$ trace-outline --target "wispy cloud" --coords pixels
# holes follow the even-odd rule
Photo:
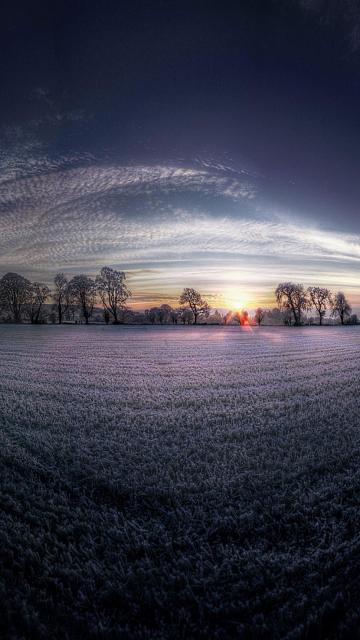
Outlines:
[[[3,131],[3,138],[12,141],[0,151],[0,164],[3,170],[0,182],[0,271],[17,270],[23,273],[51,275],[58,270],[95,272],[102,264],[119,265],[130,270],[139,291],[147,292],[145,298],[151,297],[150,289],[158,288],[160,296],[168,295],[186,279],[191,284],[202,283],[210,294],[211,281],[218,291],[246,278],[255,287],[272,283],[275,276],[295,275],[306,281],[317,272],[323,281],[344,282],[345,266],[348,274],[346,282],[354,288],[360,264],[360,236],[332,232],[318,228],[313,229],[286,221],[279,216],[270,216],[261,197],[257,175],[245,170],[236,172],[226,165],[207,161],[188,166],[165,165],[107,166],[88,155],[76,153],[54,159],[34,136],[26,136],[23,130]]]

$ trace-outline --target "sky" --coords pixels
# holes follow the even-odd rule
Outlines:
[[[126,271],[133,294],[131,307],[141,309],[167,302],[175,305],[183,287],[197,287],[215,309],[274,306],[274,288],[282,280],[346,291],[355,310],[360,310],[360,124],[360,2],[356,0],[245,0],[241,2],[186,0],[37,2],[11,2],[2,12],[0,31],[3,52],[0,61],[0,275],[13,270],[29,278],[50,283],[56,273],[95,275],[104,264]]]

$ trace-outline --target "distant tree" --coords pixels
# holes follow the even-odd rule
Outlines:
[[[359,323],[358,317],[357,314],[352,314],[349,319],[349,324],[356,325]]]
[[[110,315],[109,311],[105,308],[103,312],[104,322],[105,320],[106,325],[108,325],[110,321]]]
[[[258,307],[255,312],[255,320],[258,325],[259,327],[264,319],[266,312],[263,308],[259,307]]]
[[[237,311],[232,313],[231,315],[231,319],[236,321],[242,326],[246,326],[250,324],[249,319],[249,314],[247,310],[240,310],[242,311]]]
[[[125,283],[126,277],[124,272],[115,270],[109,267],[103,267],[100,273],[96,278],[96,288],[103,305],[112,315],[114,324],[118,324],[122,316],[121,312],[125,309],[126,302],[131,295],[130,291]]]
[[[342,326],[345,324],[345,320],[351,313],[352,309],[343,292],[338,292],[334,297],[331,307],[332,309],[331,315],[334,317],[339,317]]]
[[[51,292],[48,286],[44,284],[37,282],[31,283],[31,288],[28,296],[28,300],[25,306],[25,311],[32,325],[33,324],[38,324],[42,319],[42,312],[43,306],[48,298],[51,296]]]
[[[283,319],[284,321],[283,315],[284,315],[282,311],[277,307],[273,308],[273,309],[266,311],[266,318],[268,323],[272,325],[279,325],[283,324]]]
[[[31,293],[31,281],[16,273],[8,272],[0,280],[0,307],[8,313],[14,322],[19,323],[22,321],[22,315],[29,300]]]
[[[303,284],[296,284],[289,282],[279,284],[275,291],[276,299],[280,309],[291,311],[294,319],[294,324],[298,326],[301,324],[301,317],[302,311],[306,311],[309,307],[309,301],[304,288]]]
[[[286,326],[291,326],[292,324],[292,320],[293,318],[291,310],[284,310],[281,314],[283,324]]]
[[[249,314],[247,310],[243,310],[241,313],[241,319],[240,317],[241,325],[244,326],[248,326],[250,323],[249,318]]]
[[[55,288],[53,293],[53,297],[57,314],[58,322],[60,324],[62,324],[65,315],[69,309],[70,305],[72,304],[71,293],[68,280],[64,274],[65,273],[59,273],[54,277],[54,282]]]
[[[75,302],[79,305],[86,324],[88,324],[94,308],[96,297],[96,284],[91,278],[83,274],[71,278],[73,279],[69,283],[69,288],[70,294]]]
[[[331,294],[330,290],[326,288],[320,287],[308,287],[309,304],[315,308],[319,316],[319,324],[322,325],[326,312],[328,305],[330,306],[332,301]]]
[[[224,319],[224,324],[226,325],[230,324],[233,318],[233,312],[231,311],[229,311],[225,314]]]
[[[223,323],[223,319],[220,312],[216,309],[213,314],[211,314],[208,318],[207,323],[210,324],[215,324],[219,325]]]
[[[145,310],[145,315],[148,321],[150,321],[151,324],[155,324],[158,318],[158,308],[156,307],[152,307],[152,308]]]
[[[177,309],[172,309],[170,315],[171,320],[172,324],[177,324],[181,313],[181,310]]]
[[[158,316],[160,324],[165,324],[170,322],[171,320],[171,314],[173,310],[171,306],[167,304],[163,304],[158,310]]]
[[[185,288],[182,293],[179,300],[181,305],[187,305],[193,313],[194,319],[194,324],[198,324],[197,323],[199,319],[208,317],[210,309],[208,304],[201,296],[199,292],[192,288]]]
[[[194,315],[190,308],[186,308],[181,310],[181,315],[180,317],[181,321],[184,325],[187,324],[192,324],[194,321]]]
[[[49,321],[53,324],[55,324],[57,319],[57,315],[54,310],[51,310],[50,314],[49,315]]]

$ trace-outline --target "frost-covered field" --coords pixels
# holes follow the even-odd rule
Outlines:
[[[359,638],[360,576],[360,331],[358,327],[240,329],[235,327],[46,327],[0,326],[0,483],[0,634],[2,638],[222,638]]]

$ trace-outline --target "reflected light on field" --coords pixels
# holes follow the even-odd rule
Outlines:
[[[284,333],[275,331],[265,331],[261,328],[261,336],[266,339],[274,343],[279,343],[283,342],[286,336]]]

